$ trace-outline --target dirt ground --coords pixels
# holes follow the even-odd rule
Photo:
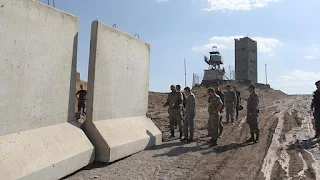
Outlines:
[[[224,131],[217,147],[210,147],[205,143],[206,126],[208,116],[207,109],[207,101],[206,90],[203,88],[192,89],[197,99],[196,131],[195,133],[196,141],[191,143],[182,143],[177,139],[169,141],[167,110],[161,106],[166,101],[167,94],[149,92],[149,110],[147,114],[159,128],[163,133],[163,144],[138,153],[124,159],[111,164],[95,163],[65,178],[69,180],[92,179],[190,179],[199,180],[203,179],[226,180],[258,180],[301,179],[305,180],[312,179],[320,179],[320,150],[316,139],[311,139],[314,135],[313,119],[308,112],[310,104],[311,96],[305,95],[299,95],[289,96],[279,91],[262,89],[257,89],[260,99],[260,112],[259,116],[260,142],[256,144],[248,144],[244,143],[249,137],[249,129],[246,122],[245,109],[240,113],[239,120],[233,125],[225,125]],[[240,87],[242,94],[242,98],[248,98],[248,93],[244,87]],[[246,105],[245,100],[242,104]]]

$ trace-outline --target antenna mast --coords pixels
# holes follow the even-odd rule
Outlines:
[[[185,77],[185,88],[186,86],[186,62],[184,58],[184,65]]]

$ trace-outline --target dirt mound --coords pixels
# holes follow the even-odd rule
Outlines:
[[[91,165],[66,179],[89,179],[93,178],[106,179],[193,179],[197,180],[208,179],[248,180],[293,179],[320,179],[320,153],[318,144],[319,140],[311,138],[314,134],[312,118],[308,112],[310,104],[311,95],[304,95],[290,96],[280,91],[269,89],[257,89],[260,98],[259,113],[260,142],[256,144],[248,144],[244,142],[249,138],[250,131],[246,122],[246,109],[240,112],[238,121],[233,125],[224,125],[224,131],[221,138],[218,142],[218,146],[213,148],[207,145],[205,136],[207,133],[206,126],[208,117],[207,106],[207,98],[206,89],[200,87],[192,90],[196,97],[197,112],[195,119],[195,138],[196,142],[190,143],[182,143],[178,139],[168,140],[169,132],[169,124],[167,108],[162,107],[167,97],[166,93],[149,92],[149,105],[147,114],[159,128],[163,133],[163,144],[138,153],[112,164],[106,164],[96,163]],[[248,98],[248,92],[245,85],[238,84],[243,99]],[[246,101],[242,101],[244,107],[246,107]]]

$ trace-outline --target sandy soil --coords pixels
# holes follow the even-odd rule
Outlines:
[[[225,125],[225,129],[217,147],[212,148],[205,143],[206,125],[208,116],[207,111],[207,102],[206,89],[198,88],[193,90],[197,98],[196,133],[196,142],[190,143],[181,143],[178,139],[170,141],[166,139],[169,137],[168,130],[167,110],[161,106],[165,100],[167,95],[153,92],[149,92],[149,110],[147,115],[151,118],[163,133],[164,144],[138,153],[117,162],[111,164],[95,163],[65,178],[70,180],[91,179],[193,179],[198,180],[202,179],[233,180],[268,179],[266,180],[291,179],[320,179],[320,153],[318,144],[316,139],[312,139],[314,132],[313,120],[308,112],[311,96],[303,95],[289,96],[279,91],[271,90],[257,90],[260,97],[260,104],[259,125],[261,133],[260,138],[260,142],[256,144],[248,144],[244,143],[249,137],[249,129],[246,122],[245,109],[241,111],[239,120],[233,125]],[[248,93],[241,87],[242,93],[244,98],[248,97]]]

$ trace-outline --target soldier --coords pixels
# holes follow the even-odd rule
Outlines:
[[[185,115],[185,111],[184,107],[185,109],[186,98],[184,93],[182,92],[181,91],[181,87],[180,85],[176,85],[176,89],[178,93],[179,92],[181,95],[182,103],[180,104],[180,108],[182,119],[185,119],[183,118]],[[177,126],[177,121],[175,124],[176,128]]]
[[[233,87],[237,97],[236,100],[235,108],[236,112],[236,120],[238,120],[239,111],[239,107],[241,103],[241,94],[236,85],[233,86],[235,87]]]
[[[315,83],[317,90],[313,92],[313,97],[311,105],[311,111],[313,114],[315,121],[315,125],[316,131],[315,138],[319,138],[320,136],[320,80]]]
[[[194,137],[194,119],[196,111],[195,108],[195,97],[193,93],[191,91],[189,87],[186,87],[184,90],[186,96],[185,113],[185,118],[183,126],[184,128],[184,139],[180,140],[183,141],[192,142]],[[190,136],[188,136],[188,130],[189,128]]]
[[[175,122],[176,120],[179,127],[180,134],[180,138],[182,138],[182,127],[181,120],[180,105],[182,101],[180,93],[176,91],[176,89],[175,85],[171,85],[170,90],[171,88],[171,93],[168,94],[167,100],[163,107],[169,106],[168,110],[169,116],[170,131],[171,135],[170,138],[174,138],[175,137],[174,132],[174,128]]]
[[[213,85],[215,92],[220,98],[222,102],[223,105],[220,113],[221,114],[223,113],[224,105],[224,93],[219,90],[219,82],[217,81],[213,83]],[[220,137],[223,131],[222,118],[222,116],[220,116],[219,127],[219,137]]]
[[[223,105],[221,99],[215,92],[213,88],[209,88],[208,90],[209,100],[208,113],[209,111],[208,130],[208,131],[211,137],[211,140],[208,142],[211,142],[211,146],[216,146],[217,144],[217,140],[219,136],[218,131],[219,128],[220,114]]]
[[[248,88],[250,95],[248,99],[247,100],[247,123],[249,124],[251,137],[246,141],[249,142],[258,142],[259,140],[259,134],[258,121],[258,117],[259,109],[258,111],[259,100],[258,95],[255,91],[255,87],[252,83]],[[256,135],[256,138],[254,138],[254,135]]]
[[[233,91],[232,90],[230,85],[228,85],[230,84],[226,85],[226,90],[228,91],[224,93],[225,96],[224,101],[225,99],[226,115],[226,122],[229,123],[229,118],[231,118],[231,122],[233,125],[234,121],[234,108],[236,101],[236,93]]]
[[[87,91],[83,89],[83,85],[81,83],[80,86],[80,90],[76,93],[76,97],[78,101],[78,112],[81,112],[81,108],[83,112],[85,114],[86,114],[85,107],[87,92]],[[78,96],[79,94],[79,98]]]

